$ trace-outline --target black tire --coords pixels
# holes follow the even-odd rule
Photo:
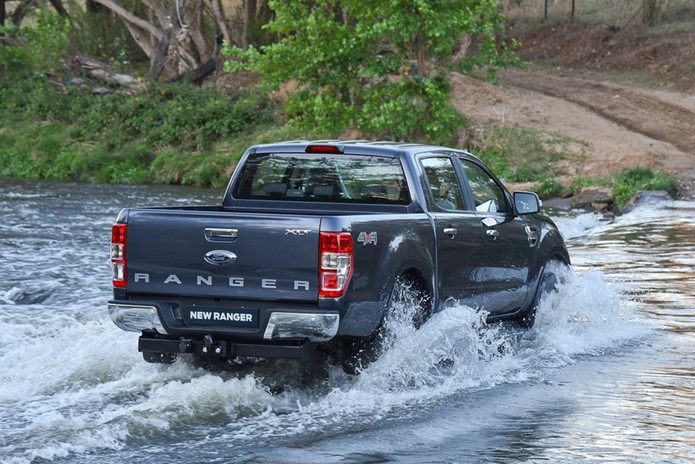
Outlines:
[[[357,374],[379,358],[384,351],[391,336],[389,325],[396,321],[410,323],[414,329],[419,329],[431,315],[431,297],[424,284],[420,279],[406,274],[396,279],[380,324],[372,334],[364,338],[344,343],[342,369],[349,374]],[[408,313],[402,312],[405,307]]]
[[[531,328],[535,324],[536,314],[540,303],[544,296],[552,292],[557,291],[559,283],[561,282],[560,270],[567,266],[566,264],[557,260],[552,260],[547,262],[543,269],[541,277],[532,303],[529,308],[518,321],[521,326],[527,328]]]

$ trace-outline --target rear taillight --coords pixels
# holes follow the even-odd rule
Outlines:
[[[319,296],[335,298],[343,296],[347,289],[353,270],[353,241],[350,233],[323,232],[320,235],[319,270]]]
[[[112,231],[110,253],[110,257],[112,265],[113,279],[113,287],[126,287],[126,248],[127,228],[127,224],[113,224]]]

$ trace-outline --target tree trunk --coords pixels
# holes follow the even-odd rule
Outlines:
[[[160,39],[154,54],[151,60],[149,76],[152,80],[157,80],[161,75],[163,73],[169,51],[169,47],[173,36],[173,25],[170,26],[164,33]]]
[[[128,30],[134,40],[140,48],[145,54],[149,60],[153,60],[152,59],[155,53],[155,48],[152,44],[151,36],[144,33],[143,34],[143,30],[124,20],[123,23]]]
[[[417,55],[416,59],[417,67],[417,74],[418,74],[424,77],[426,73],[425,66],[425,44],[424,31],[422,27],[418,34],[417,41]]]
[[[205,36],[206,28],[214,21],[221,35],[229,39],[229,32],[226,26],[220,0],[199,0],[192,2],[185,0],[142,0],[138,2],[124,3],[130,7],[123,7],[120,0],[88,0],[93,4],[89,8],[102,7],[120,17],[133,39],[150,60],[149,78],[156,80],[165,75],[169,77],[185,73],[190,69],[198,68],[202,62],[207,63],[214,55],[212,37]],[[47,0],[53,2],[61,2],[65,0]]]
[[[216,70],[216,59],[213,57],[195,69],[189,72],[180,74],[167,81],[171,83],[181,82],[185,80],[198,85],[201,85],[204,79],[211,74]]]
[[[210,59],[212,55],[211,44],[205,37],[202,32],[203,30],[203,17],[202,13],[203,5],[201,1],[200,3],[196,3],[192,17],[190,21],[189,28],[190,36],[198,52],[199,62],[204,62]]]
[[[64,18],[69,18],[69,15],[62,3],[62,0],[49,0],[51,4],[55,9],[60,16]]]
[[[4,27],[5,26],[6,12],[5,0],[0,0],[0,27]]]
[[[86,0],[85,7],[86,12],[95,14],[99,14],[104,12],[105,10],[103,6],[99,4],[92,0]]]
[[[253,34],[254,29],[255,31],[256,24],[257,0],[244,0],[244,16],[243,27],[242,48],[247,49],[252,42]]]
[[[211,0],[211,6],[213,17],[220,33],[221,33],[223,38],[228,44],[232,44],[231,36],[227,27],[225,20],[224,11],[222,6],[219,0]]]
[[[163,34],[162,31],[149,22],[142,19],[131,13],[114,1],[112,0],[91,0],[96,3],[100,4],[111,10],[125,21],[145,30],[155,37],[160,40]]]
[[[16,8],[12,15],[11,20],[16,26],[20,26],[23,20],[28,12],[29,8],[34,4],[34,0],[23,0]]]

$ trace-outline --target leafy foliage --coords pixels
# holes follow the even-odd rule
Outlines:
[[[615,202],[622,207],[639,191],[646,190],[659,190],[668,192],[672,197],[676,195],[677,191],[677,180],[670,174],[663,171],[653,171],[648,168],[640,167],[626,170],[615,176],[613,186],[613,191]]]
[[[464,120],[448,103],[449,89],[446,74],[453,69],[469,70],[485,66],[492,76],[495,68],[515,61],[509,48],[498,39],[503,22],[498,0],[461,0],[447,1],[399,0],[379,1],[378,0],[271,1],[276,18],[266,27],[282,38],[276,43],[246,50],[226,45],[224,52],[237,60],[227,62],[226,69],[230,71],[249,69],[261,73],[266,89],[276,89],[288,81],[295,81],[297,90],[288,97],[286,108],[293,124],[335,134],[352,127],[368,137],[448,143]],[[477,46],[474,52],[455,60],[455,52],[461,37],[473,37]]]
[[[0,88],[0,175],[36,179],[87,180],[102,182],[158,182],[203,185],[222,185],[227,181],[233,158],[239,156],[245,147],[235,148],[242,151],[232,155],[215,151],[216,144],[272,121],[272,112],[265,97],[250,93],[234,100],[213,90],[177,85],[152,87],[143,94],[132,96],[114,94],[99,97],[82,93],[77,89],[68,93],[58,93],[41,78],[31,80],[21,80]]]
[[[25,45],[19,46],[8,46],[0,43],[0,71],[0,81],[4,80],[14,73],[24,75],[46,70],[56,70],[64,65],[64,58],[67,48],[68,40],[71,27],[68,20],[49,10],[40,10],[37,15],[36,22],[33,26],[19,28],[11,24],[5,27],[0,26],[0,33],[15,37]]]

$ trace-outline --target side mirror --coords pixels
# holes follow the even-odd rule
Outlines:
[[[515,192],[513,196],[516,210],[519,215],[539,213],[542,203],[537,194],[530,192]]]

